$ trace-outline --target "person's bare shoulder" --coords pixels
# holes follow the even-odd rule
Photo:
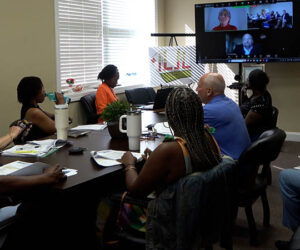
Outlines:
[[[31,121],[32,120],[44,117],[45,116],[46,116],[43,111],[38,108],[30,108],[26,113],[26,118]]]
[[[165,142],[160,144],[155,151],[157,151],[157,153],[162,154],[165,159],[171,158],[173,159],[175,155],[181,152],[181,149],[179,145],[176,141],[172,141],[170,142]]]

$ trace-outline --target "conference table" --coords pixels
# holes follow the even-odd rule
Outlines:
[[[106,127],[103,131],[92,131],[84,136],[76,138],[67,138],[73,145],[66,145],[55,152],[44,158],[14,157],[0,156],[0,164],[6,164],[18,160],[28,162],[43,162],[51,165],[55,164],[59,164],[63,167],[70,168],[78,170],[77,174],[69,177],[63,182],[56,185],[54,189],[36,189],[36,193],[28,193],[29,197],[25,195],[13,197],[15,203],[23,202],[21,218],[28,218],[30,226],[32,220],[37,221],[42,221],[41,228],[43,232],[47,230],[46,236],[39,236],[40,242],[35,237],[31,241],[37,242],[43,246],[47,240],[49,234],[54,243],[64,244],[69,249],[81,248],[90,249],[98,249],[98,240],[95,226],[97,210],[99,202],[102,198],[116,192],[123,192],[125,189],[125,180],[122,164],[111,167],[101,167],[94,161],[90,155],[90,151],[96,151],[108,149],[128,151],[128,139],[112,139]],[[142,111],[142,130],[145,130],[147,125],[159,122],[166,121],[165,115],[152,112],[153,111]],[[153,140],[140,140],[140,153],[147,147],[153,150],[165,137],[161,136]],[[73,147],[83,147],[87,149],[81,154],[75,155],[69,153],[69,149]],[[34,229],[25,229],[30,231],[30,236],[38,232]],[[37,209],[32,210],[32,204]],[[45,216],[47,216],[47,223],[45,220]]]
[[[123,179],[122,165],[107,167],[101,167],[93,160],[90,154],[90,151],[96,151],[110,149],[128,151],[128,139],[112,139],[106,127],[104,130],[98,131],[92,131],[84,136],[76,138],[68,138],[72,145],[66,145],[50,155],[44,158],[14,157],[0,156],[0,162],[2,165],[18,160],[28,162],[34,162],[39,161],[50,165],[57,164],[65,168],[69,168],[78,170],[77,174],[72,176],[68,177],[66,181],[57,185],[57,189],[69,189],[75,187],[91,182],[99,182],[114,178],[113,176],[122,174]],[[156,113],[152,111],[142,111],[142,130],[145,130],[147,125],[159,122],[166,121],[166,118],[164,114]],[[154,140],[140,140],[140,152],[143,152],[146,147],[154,150],[163,139],[163,136]],[[73,147],[82,147],[87,149],[81,154],[69,154],[69,149]],[[56,138],[54,136],[49,138]]]

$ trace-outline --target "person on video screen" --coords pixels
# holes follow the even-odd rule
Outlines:
[[[275,27],[276,29],[281,28],[291,28],[292,24],[292,19],[290,15],[285,11],[287,10],[283,10],[283,12],[282,16],[279,16],[277,23]]]
[[[231,14],[229,10],[225,8],[224,8],[220,10],[218,17],[220,24],[212,29],[215,31],[230,30],[237,30],[237,27],[229,24],[231,18]]]
[[[242,44],[236,45],[233,52],[239,55],[260,55],[262,52],[262,50],[259,44],[256,44],[254,43],[252,35],[248,33],[247,33],[243,35],[242,40]]]

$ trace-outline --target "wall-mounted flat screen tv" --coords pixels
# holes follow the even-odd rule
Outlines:
[[[260,0],[258,1],[249,1],[197,4],[195,6],[196,49],[196,59],[197,63],[233,63],[240,62],[255,63],[278,62],[300,62],[300,0]]]

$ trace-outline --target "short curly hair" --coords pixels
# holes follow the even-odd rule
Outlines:
[[[30,77],[26,77],[22,78],[18,85],[17,90],[17,97],[19,102],[23,104],[29,104],[31,100],[35,98],[43,88],[43,84],[40,78],[35,76],[28,76]]]
[[[256,70],[251,71],[248,77],[248,83],[250,88],[258,90],[263,91],[265,90],[267,85],[269,82],[269,78],[265,72],[259,69],[254,69]]]

